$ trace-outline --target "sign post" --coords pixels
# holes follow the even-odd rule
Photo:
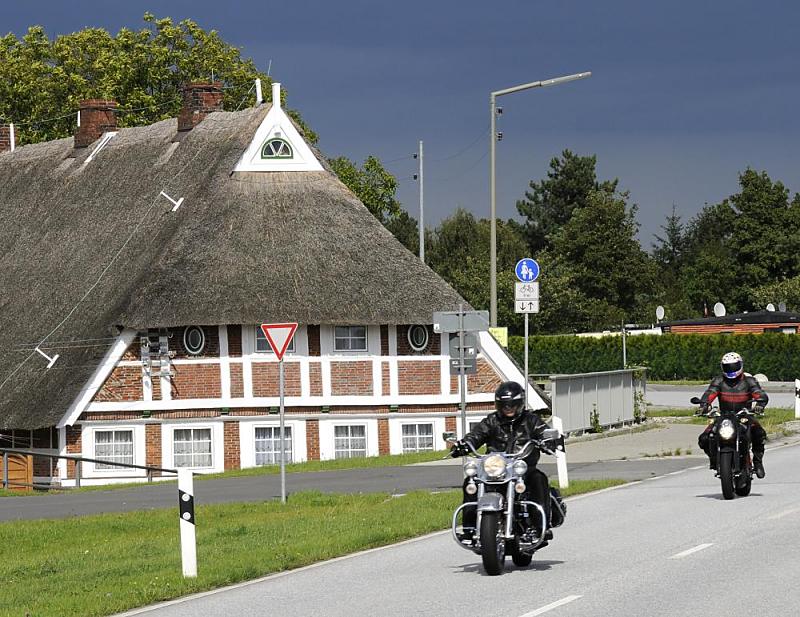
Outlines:
[[[457,312],[435,312],[433,316],[433,328],[435,333],[458,333],[457,365],[452,358],[453,351],[451,342],[451,351],[450,374],[459,374],[461,404],[460,402],[462,437],[467,433],[466,409],[466,374],[477,372],[476,356],[477,352],[477,338],[473,335],[464,335],[467,333],[488,330],[489,326],[489,315],[487,311],[464,311],[462,303]]]
[[[277,323],[275,324],[261,324],[261,328],[266,338],[277,358],[279,363],[279,408],[280,426],[279,430],[280,442],[281,503],[286,504],[286,498],[285,458],[286,448],[284,398],[284,364],[283,357],[294,335],[298,325],[297,323]]]
[[[520,282],[515,283],[515,313],[525,313],[524,332],[525,347],[524,352],[524,404],[527,409],[528,376],[529,372],[528,354],[529,332],[529,313],[539,313],[539,285],[537,281],[540,271],[539,263],[530,258],[523,258],[516,263],[515,273]]]

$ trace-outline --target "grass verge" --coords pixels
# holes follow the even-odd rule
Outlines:
[[[0,600],[0,615],[35,615],[39,617],[90,617],[101,616],[305,565],[447,528],[454,508],[461,500],[460,490],[441,493],[415,492],[398,498],[385,494],[331,495],[314,492],[293,494],[286,506],[274,501],[246,504],[202,505],[197,508],[197,547],[199,576],[195,579],[182,579],[177,516],[173,509],[80,517],[67,519],[0,523],[0,580],[4,581]],[[574,495],[624,483],[621,479],[600,481],[575,482],[563,494]]]
[[[790,408],[767,408],[765,411],[764,417],[758,418],[759,422],[769,435],[785,436],[794,433],[783,425],[794,420],[794,410]],[[678,408],[672,409],[648,410],[648,418],[661,417],[676,417],[685,418],[693,424],[704,425],[708,423],[708,419],[703,417],[694,417],[695,412],[694,408]]]

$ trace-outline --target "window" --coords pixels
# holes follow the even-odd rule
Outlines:
[[[427,348],[429,340],[429,335],[427,327],[424,325],[413,325],[408,328],[407,337],[409,344],[413,350],[419,352],[424,350]]]
[[[336,326],[334,336],[334,351],[367,351],[367,326]]]
[[[192,355],[199,355],[203,350],[206,342],[204,330],[200,327],[196,326],[191,326],[184,329],[183,342],[184,346],[187,352]]]
[[[334,427],[335,447],[335,459],[366,457],[366,427],[363,425],[347,425]]]
[[[258,353],[274,353],[269,343],[260,326],[256,326],[255,330],[256,332],[256,344],[255,351]],[[293,336],[287,348],[286,353],[295,353],[295,337]]]
[[[96,430],[94,433],[94,453],[95,458],[116,463],[134,464],[133,434],[133,430]],[[113,464],[95,463],[95,470],[103,470],[126,469]]]
[[[211,428],[205,428],[199,429],[193,428],[187,429],[174,429],[173,450],[174,467],[212,467],[211,433]]]
[[[256,466],[276,464],[280,463],[280,427],[255,427],[255,440]],[[285,427],[284,440],[285,459],[287,463],[292,462],[292,436],[291,427]]]
[[[278,137],[275,137],[268,140],[264,145],[261,152],[261,159],[289,159],[293,158],[293,152],[289,143]]]
[[[423,424],[406,424],[402,425],[402,453],[426,451],[431,451],[434,449],[433,440],[433,423],[425,423]]]

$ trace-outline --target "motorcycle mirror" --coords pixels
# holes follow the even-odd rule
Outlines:
[[[556,429],[545,429],[543,432],[543,440],[552,440],[560,438],[560,432]]]
[[[457,441],[456,440],[456,433],[454,432],[443,432],[442,437],[445,442]]]
[[[699,404],[701,403],[701,399],[695,396],[690,399],[690,402],[693,404]]]

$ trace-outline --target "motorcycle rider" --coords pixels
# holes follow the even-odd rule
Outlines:
[[[495,403],[496,411],[488,415],[470,432],[451,449],[451,456],[456,457],[467,455],[471,452],[466,443],[470,444],[476,450],[486,443],[488,452],[499,452],[512,453],[518,451],[531,439],[541,440],[544,429],[549,428],[535,411],[524,409],[524,389],[519,383],[508,381],[501,384],[495,391]],[[539,448],[533,448],[530,454],[524,459],[528,467],[524,480],[530,500],[544,507],[548,522],[550,519],[550,493],[548,477],[536,467],[540,454]],[[476,508],[465,508],[462,522],[467,538],[472,534],[466,528],[475,528],[477,516]],[[477,501],[477,495],[469,495],[466,491],[467,477],[463,486],[463,503]],[[532,516],[537,536],[541,535],[539,516]],[[552,532],[548,529],[542,546],[546,545],[548,539],[552,538]]]
[[[722,375],[714,378],[702,396],[700,405],[706,412],[714,400],[718,398],[721,411],[738,411],[751,401],[755,402],[755,412],[762,413],[768,402],[768,397],[754,377],[744,374],[742,356],[735,352],[728,352],[721,358]],[[753,468],[758,478],[765,478],[765,472],[763,464],[764,446],[766,432],[756,420],[752,420],[750,432],[753,455]],[[698,438],[698,446],[705,451],[709,458],[711,469],[716,468],[715,450],[709,447],[709,440],[713,424],[709,424]]]

